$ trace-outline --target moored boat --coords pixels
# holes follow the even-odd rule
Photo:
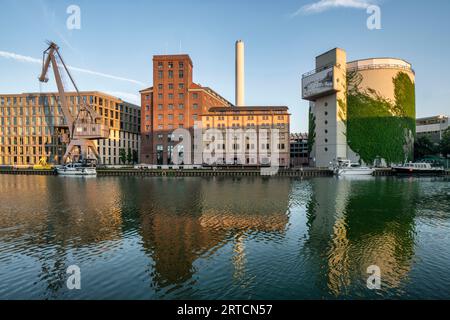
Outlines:
[[[69,163],[69,164],[56,168],[58,175],[67,176],[95,176],[96,174],[96,168],[92,166],[85,166],[80,163]]]
[[[359,175],[357,176],[365,175],[363,176],[373,175],[375,169],[363,166],[362,166],[358,163],[354,163],[349,160],[339,160],[336,167],[335,166],[333,171],[336,175],[343,176],[350,176]]]
[[[434,167],[429,163],[416,163],[410,162],[400,166],[393,166],[392,169],[395,175],[418,175],[425,176],[444,175],[445,171],[443,167]]]

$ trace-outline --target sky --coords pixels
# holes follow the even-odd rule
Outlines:
[[[392,57],[404,59],[411,63],[416,73],[416,108],[418,117],[450,113],[450,65],[447,61],[450,56],[450,0],[186,0],[69,0],[0,0],[0,93],[44,92],[57,90],[52,77],[48,84],[40,84],[37,79],[41,69],[42,52],[46,49],[46,40],[52,40],[58,44],[65,62],[72,67],[72,73],[80,90],[93,90],[105,92],[140,105],[138,91],[152,85],[152,55],[188,53],[194,62],[194,82],[211,88],[234,103],[234,43],[241,38],[245,43],[246,105],[287,105],[291,111],[291,132],[306,132],[308,127],[308,102],[301,100],[301,75],[313,69],[316,56],[337,46],[346,50],[348,60],[376,57]],[[367,8],[371,5],[379,6],[381,14],[381,29],[370,30],[367,26],[368,15]],[[72,15],[67,10],[72,4],[80,7],[80,29],[68,29],[67,21]]]

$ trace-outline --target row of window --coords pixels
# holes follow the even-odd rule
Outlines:
[[[169,69],[173,69],[174,67],[174,62],[167,62],[167,66]],[[158,69],[163,69],[164,67],[164,62],[160,61],[159,63],[158,61]],[[178,63],[178,67],[179,69],[183,69],[184,67],[184,62],[180,61]]]
[[[247,123],[246,126],[242,126],[238,123],[234,123],[229,127],[222,123],[223,124],[218,124],[214,126],[209,125],[211,124],[206,124],[206,128],[208,129],[212,128],[223,129],[228,128],[237,129],[246,127],[247,128],[256,128],[257,126],[260,128],[272,128],[285,129],[287,125],[285,124],[277,124],[271,125],[268,123],[264,123],[257,125],[253,123]]]
[[[169,100],[173,100],[174,98],[174,94],[172,93],[170,93],[167,95]],[[178,93],[178,98],[180,99],[184,99],[185,97],[184,93]],[[164,96],[163,93],[158,93],[158,99],[161,100],[162,100]],[[198,99],[198,94],[196,93],[195,92],[192,96],[193,99],[196,100]]]
[[[178,83],[178,89],[183,89],[185,88],[185,84],[183,83]],[[175,89],[174,88],[174,84],[173,83],[169,83],[168,85],[168,89],[171,90]],[[158,84],[158,88],[159,90],[163,90],[164,87],[162,83]],[[148,98],[150,97],[148,96],[147,96]]]
[[[173,79],[174,77],[174,71],[170,70],[167,73],[168,80],[169,79]],[[183,70],[179,70],[178,73],[178,79],[184,79],[184,72]],[[163,79],[164,77],[164,71],[158,71],[158,79]]]
[[[238,121],[242,118],[245,118],[245,116],[232,116],[232,120],[237,121]],[[216,116],[218,121],[222,121],[226,120],[226,117],[224,116]],[[255,120],[255,117],[253,116],[246,116],[247,120]],[[214,118],[214,116],[207,116],[206,115],[205,120],[209,121],[211,119],[209,118]],[[269,120],[269,117],[271,116],[262,116],[262,120]],[[279,120],[283,120],[285,119],[284,116],[277,116],[278,121]]]
[[[20,105],[24,106],[37,105],[41,106],[56,105],[60,105],[60,98],[58,95],[52,96],[37,96],[17,97],[0,97],[0,106],[6,105],[7,106],[15,106]],[[123,111],[123,105],[120,105],[112,101],[99,97],[94,96],[81,96],[81,99],[77,96],[71,96],[67,97],[66,101],[72,105],[76,104],[77,105],[81,104],[82,99],[84,103],[92,105],[97,104],[106,108],[110,108]],[[130,112],[134,113],[138,111],[137,108],[129,107]],[[128,107],[126,107],[127,112],[128,112]]]
[[[159,121],[163,121],[164,119],[164,115],[162,114],[158,114],[157,118]],[[172,120],[174,119],[174,115],[172,114],[168,114],[167,116],[168,120]],[[178,120],[184,120],[184,114],[178,114]],[[196,114],[192,114],[193,120],[198,120],[198,115]],[[146,119],[148,120],[147,117]]]

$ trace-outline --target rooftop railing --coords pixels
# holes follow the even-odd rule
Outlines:
[[[370,64],[368,65],[359,66],[348,68],[347,67],[347,71],[359,71],[363,70],[382,69],[398,69],[410,71],[415,75],[415,71],[411,67],[400,64]]]
[[[369,64],[367,65],[359,66],[348,68],[347,67],[347,71],[372,70],[370,69],[398,69],[410,71],[415,75],[415,71],[411,67],[400,64]],[[340,67],[340,65],[330,64],[329,64],[322,67],[318,68],[315,69],[303,74],[301,78],[305,78],[314,74],[328,69],[334,66]]]

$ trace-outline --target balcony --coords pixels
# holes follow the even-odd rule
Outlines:
[[[317,98],[338,92],[339,90],[337,84],[336,78],[337,70],[337,66],[332,65],[324,68],[318,69],[303,75],[302,78],[302,97],[304,100],[315,101]]]

